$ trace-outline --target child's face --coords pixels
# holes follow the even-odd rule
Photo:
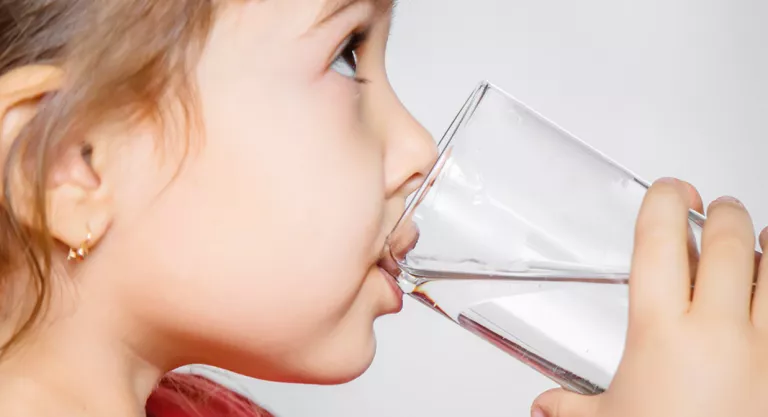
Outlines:
[[[139,325],[167,336],[185,360],[203,361],[261,378],[316,383],[342,382],[358,376],[371,362],[375,347],[372,325],[375,318],[398,310],[402,299],[376,266],[384,241],[402,211],[406,196],[416,189],[435,156],[433,138],[403,109],[386,78],[384,59],[390,20],[389,6],[361,0],[328,18],[327,12],[338,0],[274,0],[255,2],[231,2],[217,18],[196,75],[204,133],[198,149],[195,141],[179,175],[168,182],[176,166],[173,158],[151,158],[154,148],[138,138],[123,145],[114,224],[99,248],[99,264],[110,268],[115,296]],[[336,55],[355,34],[368,28],[368,36],[357,50],[357,77],[368,80],[362,84],[353,79],[354,69],[343,57],[352,58],[349,50],[332,66]]]

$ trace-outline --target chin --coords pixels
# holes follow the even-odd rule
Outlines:
[[[316,356],[307,367],[306,372],[298,381],[293,382],[306,384],[319,385],[336,385],[345,384],[355,380],[361,376],[368,370],[372,363],[376,352],[376,343],[375,338],[371,333],[370,341],[364,346],[359,346],[355,349],[346,348],[338,350],[330,354]]]
[[[325,375],[315,380],[305,381],[297,381],[300,383],[314,385],[326,386],[341,385],[349,383],[361,377],[370,366],[370,362],[368,365],[356,370],[348,370],[344,373],[340,373],[336,372],[332,375]]]

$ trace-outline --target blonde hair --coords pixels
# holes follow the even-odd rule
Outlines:
[[[41,99],[38,112],[16,139],[3,164],[3,197],[0,201],[0,290],[8,287],[9,280],[20,271],[31,275],[36,293],[28,315],[8,340],[0,340],[0,357],[19,341],[34,325],[45,311],[51,286],[52,252],[55,244],[46,225],[46,181],[49,165],[64,143],[82,138],[82,134],[105,120],[118,116],[123,120],[138,117],[153,117],[162,114],[163,97],[170,91],[178,98],[186,114],[190,114],[194,96],[194,88],[188,76],[202,49],[211,26],[215,8],[212,0],[14,0],[0,2],[0,76],[27,65],[48,64],[63,68],[65,80],[61,89]],[[31,224],[22,223],[14,209],[9,174],[12,165],[21,166],[33,185],[33,218]],[[15,302],[1,302],[0,317],[5,317]]]

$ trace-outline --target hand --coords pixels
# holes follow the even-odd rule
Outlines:
[[[754,229],[749,214],[738,201],[728,198],[719,199],[710,205],[702,239],[702,251],[697,268],[690,262],[687,244],[687,211],[690,206],[701,206],[700,199],[692,187],[675,180],[662,180],[653,185],[645,198],[636,227],[635,250],[630,280],[629,328],[624,356],[610,388],[601,395],[589,397],[558,390],[545,393],[534,402],[533,417],[768,417],[768,259],[756,270]],[[768,244],[768,231],[761,234],[761,246]],[[695,289],[691,290],[691,277],[695,273]],[[754,275],[758,285],[752,297]]]

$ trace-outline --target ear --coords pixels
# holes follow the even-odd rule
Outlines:
[[[111,222],[111,212],[106,191],[92,165],[95,149],[84,140],[67,145],[55,154],[51,170],[47,179],[47,222],[52,236],[69,247],[77,248],[90,237],[89,247],[99,240],[106,232]],[[61,69],[51,66],[36,65],[20,67],[0,77],[0,168],[8,161],[9,151],[21,132],[39,112],[42,98],[60,90],[64,78]],[[33,201],[22,188],[30,189],[31,184],[13,181],[14,210],[23,222],[30,222],[34,210]],[[14,175],[22,169],[18,161],[13,161],[19,167],[10,167],[13,178],[24,178]]]

